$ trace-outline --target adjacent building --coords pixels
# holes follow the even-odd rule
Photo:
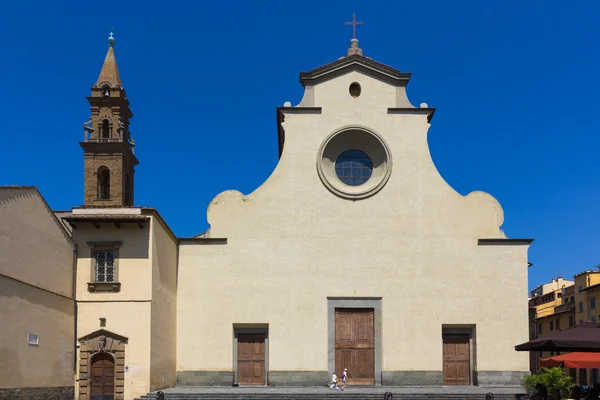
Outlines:
[[[75,246],[68,232],[57,218],[35,187],[9,186],[0,188],[0,359],[3,367],[0,376],[0,398],[67,398],[73,398],[75,366],[75,331],[74,272],[74,256]]]
[[[530,339],[540,338],[550,334],[555,331],[569,328],[585,322],[597,322],[600,318],[600,312],[595,302],[600,299],[600,270],[587,270],[575,275],[574,281],[569,281],[559,277],[546,284],[539,286],[531,292],[532,296],[529,300],[530,320]],[[597,369],[568,370],[568,372],[579,384],[591,384],[600,383],[600,376]],[[530,352],[530,367],[532,372],[540,371],[540,359],[560,354],[560,352]]]
[[[530,331],[530,339],[541,337],[555,330],[565,329],[574,325],[573,305],[574,303],[573,290],[575,282],[558,277],[553,279],[548,283],[539,286],[532,291],[529,301]],[[553,355],[549,352],[530,352],[530,365],[531,371],[535,372],[539,370],[539,359]]]

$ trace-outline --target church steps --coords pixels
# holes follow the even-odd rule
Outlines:
[[[330,393],[294,394],[270,393],[251,394],[247,393],[196,393],[165,393],[165,400],[254,400],[329,400],[339,398],[358,400],[382,400],[385,396],[381,393],[354,393],[333,391]],[[439,400],[483,400],[486,394],[472,393],[465,394],[453,393],[402,393],[394,394],[392,390],[393,400],[430,400],[434,399]],[[495,400],[514,400],[515,396],[508,394],[493,395]],[[157,395],[153,393],[142,397],[135,400],[155,400]]]

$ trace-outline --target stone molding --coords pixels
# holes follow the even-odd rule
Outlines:
[[[500,386],[520,386],[524,376],[529,374],[529,371],[477,371],[477,380],[478,386],[492,386],[496,387]]]
[[[234,371],[177,371],[177,386],[232,386],[234,381]]]
[[[382,385],[387,386],[439,386],[443,385],[443,371],[382,371]]]
[[[125,364],[125,355],[127,339],[121,336],[117,335],[105,330],[100,330],[84,337],[80,339],[79,358],[79,372],[78,376],[79,386],[79,400],[90,400],[91,363],[95,355],[103,353],[111,355],[115,362],[115,392],[114,400],[124,400]]]
[[[268,383],[269,386],[326,386],[329,384],[330,378],[327,371],[270,371]]]
[[[384,138],[371,129],[364,126],[351,125],[340,128],[329,135],[321,145],[317,154],[316,164],[318,176],[326,188],[339,197],[354,200],[363,199],[373,196],[385,186],[390,177],[392,169],[392,158],[391,151]],[[338,177],[335,170],[337,159],[343,152],[351,149],[355,149],[363,152],[371,159],[373,166],[372,174],[366,182],[357,186],[345,185]]]
[[[262,327],[253,328],[241,326],[237,326],[234,324],[233,352],[233,356],[234,380],[233,384],[238,386],[238,340],[239,334],[249,333],[250,334],[256,333],[265,335],[265,363],[264,367],[265,379],[266,384],[268,385],[270,381],[269,362],[269,333],[268,326]]]
[[[381,386],[443,386],[443,371],[385,371],[381,371]],[[329,382],[329,371],[269,371],[268,380],[268,386],[326,386]],[[234,380],[234,371],[177,371],[177,386],[231,386]],[[507,387],[520,386],[522,377],[529,373],[525,371],[476,371],[478,384],[468,386],[482,386]]]
[[[382,383],[382,297],[327,297],[327,304],[328,332],[328,377],[332,376],[335,366],[335,308],[365,308],[374,310],[374,371],[375,385],[379,387]]]

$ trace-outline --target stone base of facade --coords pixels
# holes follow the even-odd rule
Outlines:
[[[527,371],[477,371],[477,386],[520,386],[524,376],[530,373]]]
[[[268,374],[268,386],[327,386],[330,380],[330,378],[327,371],[270,371]]]
[[[382,371],[382,386],[413,386],[417,385],[422,386],[438,386],[443,384],[443,371]]]
[[[443,371],[382,371],[382,386],[443,386]],[[329,384],[330,378],[327,371],[268,371],[268,386],[325,386]],[[177,386],[232,386],[234,382],[234,371],[177,371]],[[498,387],[507,386],[520,386],[524,375],[530,373],[525,371],[477,371],[473,385]],[[4,400],[1,396],[0,400]]]
[[[177,371],[177,386],[232,386],[234,382],[234,371]]]
[[[0,400],[36,400],[40,399],[49,400],[74,400],[74,386],[69,386],[67,387],[47,387],[25,388],[0,389]]]

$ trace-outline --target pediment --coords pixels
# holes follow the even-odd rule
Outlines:
[[[93,340],[97,340],[102,337],[127,344],[128,338],[109,331],[104,329],[101,329],[81,337],[77,340],[80,342],[89,342]]]
[[[395,86],[407,86],[412,73],[404,73],[396,69],[368,58],[361,55],[356,54],[345,57],[333,62],[314,69],[309,72],[304,72],[300,74],[300,83],[304,86],[311,86],[337,77],[352,71],[357,71]]]

